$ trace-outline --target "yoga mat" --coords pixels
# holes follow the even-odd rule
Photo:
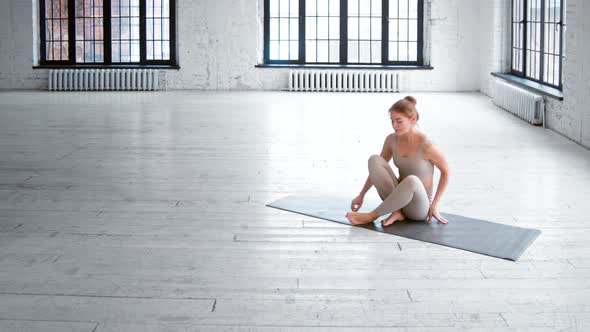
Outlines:
[[[516,261],[540,234],[541,230],[523,228],[486,221],[453,214],[441,213],[449,221],[448,225],[440,223],[433,217],[432,222],[406,220],[396,222],[391,226],[382,227],[380,221],[388,216],[381,217],[373,223],[359,226],[371,230],[442,245],[495,257]],[[351,197],[344,197],[336,195],[322,195],[315,193],[297,193],[268,204],[266,206],[344,224],[351,225],[345,216],[346,212],[350,211]],[[360,212],[369,212],[378,205],[380,201],[365,200]]]

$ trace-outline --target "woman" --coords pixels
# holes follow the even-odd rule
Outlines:
[[[381,154],[371,156],[368,163],[369,175],[359,195],[353,199],[351,206],[352,212],[348,212],[346,216],[351,223],[356,225],[369,223],[386,214],[391,213],[381,224],[387,226],[399,220],[403,220],[407,217],[414,220],[426,220],[430,222],[433,216],[445,225],[448,221],[439,214],[437,206],[447,185],[449,177],[449,168],[445,157],[428,139],[425,134],[415,128],[419,115],[416,109],[416,98],[408,96],[394,104],[389,111],[394,133],[386,137]],[[368,213],[357,212],[362,205],[365,194],[373,185],[375,186],[383,202],[374,210]],[[441,175],[434,200],[432,197],[434,165],[440,170]],[[392,157],[395,165],[399,170],[399,179],[396,178],[389,164]]]

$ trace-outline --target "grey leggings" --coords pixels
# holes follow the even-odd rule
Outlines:
[[[373,211],[379,216],[394,212],[401,209],[406,217],[415,220],[424,220],[427,218],[430,206],[430,202],[425,188],[421,180],[416,175],[409,175],[399,183],[389,164],[384,158],[379,155],[374,155],[369,158],[368,166],[370,180],[377,190],[383,202]]]

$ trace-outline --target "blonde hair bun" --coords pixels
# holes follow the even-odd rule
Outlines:
[[[396,102],[389,110],[390,113],[395,112],[403,114],[409,118],[415,117],[417,122],[420,117],[416,107],[417,102],[415,98],[411,96],[406,96],[406,97]]]
[[[414,104],[415,105],[417,105],[417,101],[416,98],[415,98],[412,96],[406,96],[404,99]]]

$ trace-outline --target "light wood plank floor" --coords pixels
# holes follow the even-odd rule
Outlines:
[[[366,158],[380,151],[385,136],[392,131],[386,109],[403,94],[326,94],[263,92],[184,92],[144,93],[86,93],[0,92],[0,331],[323,331],[330,330],[405,331],[588,331],[590,327],[590,219],[588,212],[590,193],[590,152],[552,131],[530,125],[495,107],[487,97],[478,93],[415,93],[421,113],[420,127],[446,154],[452,169],[451,184],[440,205],[442,211],[514,225],[538,228],[543,232],[517,263],[319,220],[265,207],[266,203],[301,190],[357,194],[367,175]]]

